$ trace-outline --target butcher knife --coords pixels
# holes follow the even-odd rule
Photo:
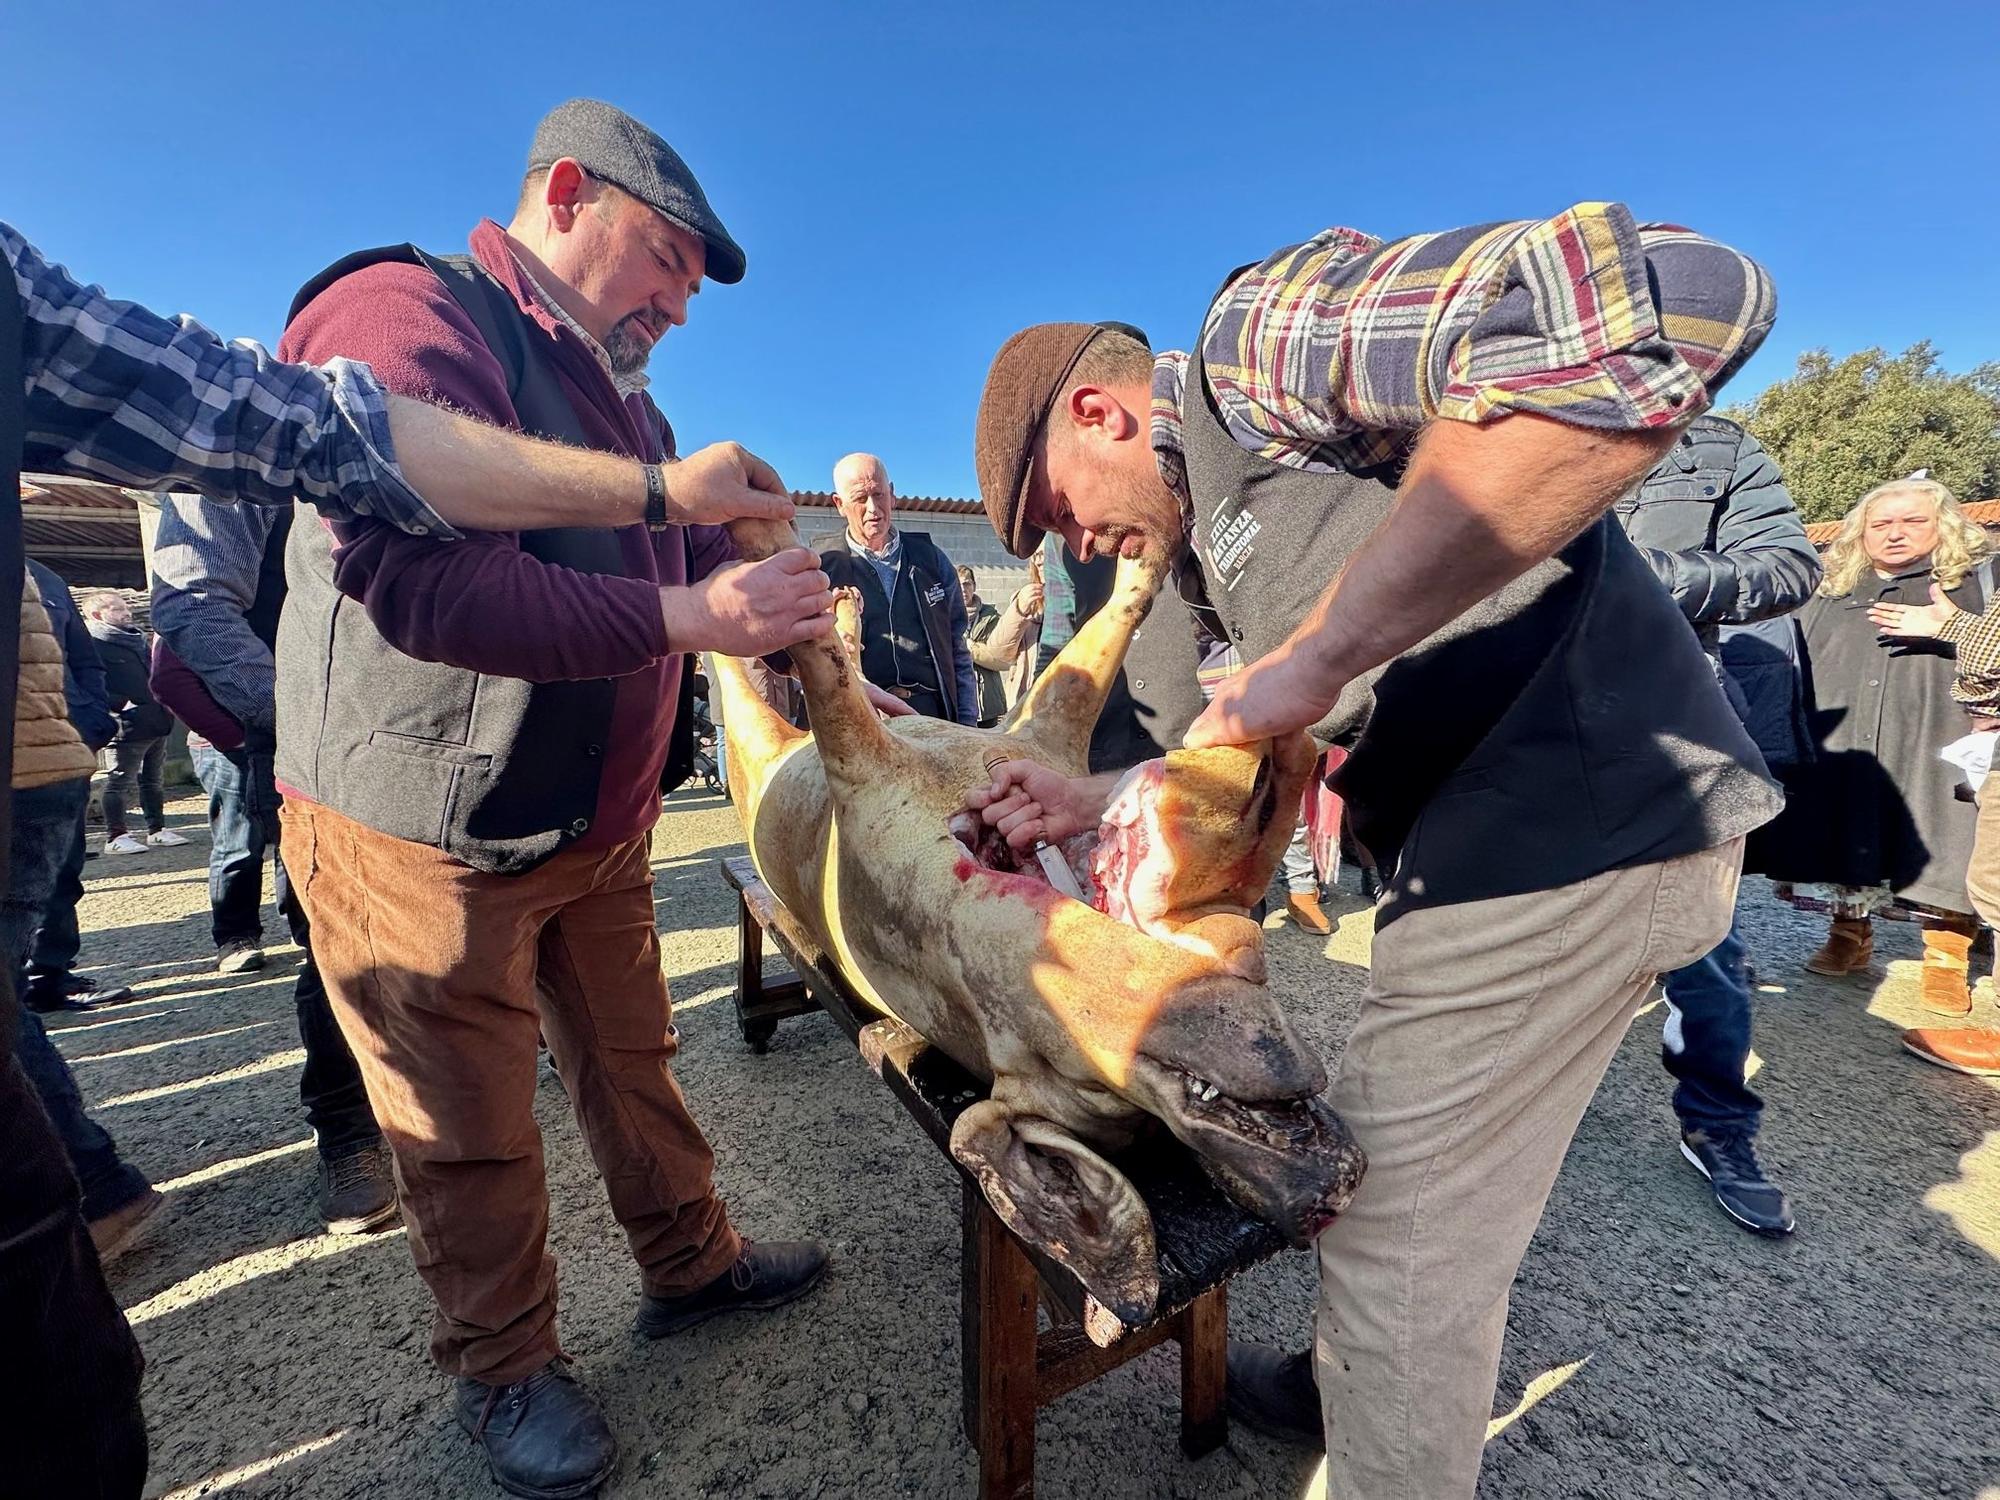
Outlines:
[[[1037,840],[1032,851],[1050,886],[1057,891],[1073,900],[1083,901],[1083,893],[1073,872],[1062,854],[1043,837]],[[1017,757],[998,751],[987,754],[984,763],[990,775],[997,773],[998,766]]]

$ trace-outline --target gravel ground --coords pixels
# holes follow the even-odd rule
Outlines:
[[[1897,1027],[1914,1019],[1915,932],[1885,925],[1875,976],[1828,982],[1799,971],[1821,930],[1750,882],[1742,910],[1751,953],[1766,979],[1758,1016],[1767,1163],[1791,1191],[1802,1227],[1789,1242],[1756,1241],[1727,1223],[1677,1151],[1654,1014],[1640,1020],[1583,1126],[1517,1285],[1481,1494],[1492,1496],[1876,1496],[2000,1500],[2000,1089],[1916,1063],[1896,1047]],[[713,861],[741,849],[734,811],[714,795],[676,796],[655,840],[660,927],[682,1035],[681,1081],[716,1146],[719,1181],[741,1226],[764,1237],[819,1236],[834,1246],[834,1272],[813,1298],[777,1314],[725,1320],[655,1346],[628,1332],[636,1279],[557,1086],[546,1079],[541,1096],[567,1347],[607,1407],[624,1452],[609,1494],[624,1496],[954,1496],[976,1492],[976,1461],[958,1429],[957,1201],[953,1172],[822,1016],[785,1023],[767,1057],[749,1055],[732,1024],[733,911]],[[210,971],[201,808],[184,799],[171,812],[194,847],[89,865],[85,966],[137,985],[141,1002],[65,1022],[58,1038],[99,1118],[172,1201],[165,1223],[115,1268],[115,1285],[147,1351],[154,1495],[496,1496],[424,1353],[428,1308],[400,1232],[344,1241],[316,1233],[312,1154],[298,1107],[291,950],[278,945],[264,974],[221,981]],[[1157,1350],[1043,1413],[1039,1426],[1039,1491],[1050,1497],[1271,1497],[1304,1493],[1313,1465],[1246,1431],[1197,1464],[1177,1452],[1173,1354]],[[1352,894],[1330,942],[1274,927],[1271,966],[1307,1034],[1337,1055],[1363,986],[1368,917]],[[1231,1298],[1234,1333],[1290,1343],[1302,1337],[1312,1302],[1311,1257],[1297,1253],[1241,1278]]]

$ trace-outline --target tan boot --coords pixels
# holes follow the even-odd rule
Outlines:
[[[1324,913],[1315,894],[1311,892],[1293,892],[1288,895],[1287,904],[1289,914],[1296,924],[1315,935],[1326,936],[1332,932],[1332,925]]]
[[[1839,976],[1865,970],[1872,959],[1873,933],[1871,918],[1834,917],[1827,940],[1822,947],[1804,961],[1803,966],[1808,972],[1828,976]]]
[[[1920,983],[1920,999],[1925,1009],[1944,1015],[1961,1016],[1969,1014],[1972,1002],[1968,981],[1968,957],[1973,935],[1937,928],[1926,928],[1925,946]]]

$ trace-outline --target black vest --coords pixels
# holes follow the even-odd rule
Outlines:
[[[1134,635],[1094,727],[1089,752],[1090,772],[1123,771],[1179,748],[1186,732],[1204,707],[1198,673],[1202,654],[1194,621],[1178,603],[1164,597],[1156,603]],[[1115,581],[1117,558],[1102,556],[1080,560],[1065,547],[1057,547],[1055,563],[1066,573],[1073,593],[1072,630],[1078,629],[1109,600]],[[1057,654],[1051,648],[1038,663],[1038,675]]]
[[[509,875],[529,871],[587,832],[595,812],[616,691],[615,679],[533,683],[410,658],[380,637],[361,604],[335,589],[327,528],[311,523],[294,526],[286,549],[289,596],[279,624],[278,779],[305,795],[390,836],[437,847],[475,869]],[[513,297],[468,256],[436,257],[404,244],[351,254],[310,280],[292,301],[291,318],[334,281],[381,262],[421,263],[439,277],[508,374],[510,396],[525,432],[585,446],[584,431],[549,362],[547,333],[520,310]],[[521,550],[543,561],[584,573],[629,576],[615,529],[566,528],[520,533]],[[692,732],[692,673],[683,667],[676,745]]]
[[[951,564],[926,533],[899,530],[901,549],[893,600],[884,594],[876,568],[841,541],[821,554],[822,567],[835,588],[852,587],[863,593],[862,672],[867,680],[883,688],[922,687],[936,691],[943,705],[943,718],[959,720],[958,684],[953,636],[947,600],[956,578]]]
[[[1314,733],[1351,751],[1332,783],[1347,801],[1354,833],[1385,869],[1395,864],[1383,923],[1406,909],[1554,889],[1611,870],[1693,853],[1749,831],[1774,815],[1781,801],[1681,612],[1608,515],[1560,551],[1411,650],[1351,685]],[[1214,406],[1199,355],[1191,356],[1182,406],[1195,547],[1215,611],[1248,662],[1270,653],[1301,623],[1326,586],[1391,510],[1399,471],[1306,472],[1251,454],[1234,440]]]
[[[256,591],[244,618],[254,635],[275,653],[280,619],[288,589],[285,556],[294,514],[289,511],[278,511],[260,563]]]

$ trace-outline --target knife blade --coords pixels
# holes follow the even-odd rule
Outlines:
[[[1037,839],[1032,851],[1049,884],[1060,893],[1074,900],[1083,901],[1083,892],[1073,872],[1060,852],[1045,839]],[[998,766],[1018,757],[996,749],[983,756],[983,762],[990,776],[996,774]]]

